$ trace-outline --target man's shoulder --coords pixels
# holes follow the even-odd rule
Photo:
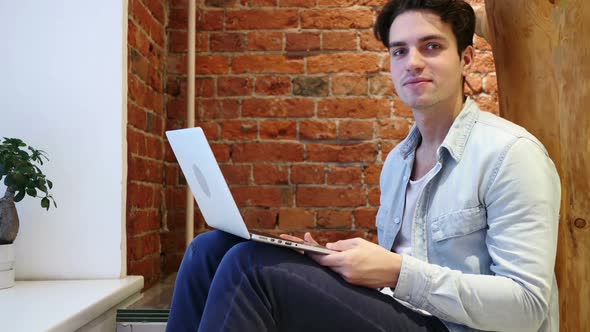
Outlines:
[[[479,136],[480,139],[490,142],[495,142],[500,149],[502,145],[510,145],[519,140],[524,140],[529,141],[544,151],[546,151],[542,143],[532,134],[523,127],[506,119],[491,113],[483,111],[481,111],[474,125],[472,135]]]

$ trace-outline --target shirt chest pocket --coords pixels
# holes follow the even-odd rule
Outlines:
[[[469,235],[477,232],[487,227],[487,221],[485,209],[481,206],[452,212],[436,218],[431,222],[431,237],[433,241],[438,242]]]

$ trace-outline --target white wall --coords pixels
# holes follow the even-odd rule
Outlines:
[[[124,222],[126,182],[126,70],[126,0],[0,0],[0,137],[19,137],[36,148],[46,150],[51,161],[42,168],[54,185],[53,193],[59,208],[46,211],[40,207],[40,200],[28,197],[17,205],[21,226],[16,242],[17,258],[16,267],[17,279],[43,279],[118,278],[125,275],[126,258]],[[0,194],[4,194],[5,187],[0,187]]]

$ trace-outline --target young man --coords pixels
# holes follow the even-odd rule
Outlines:
[[[388,156],[381,174],[381,203],[376,220],[380,246],[359,238],[328,243],[327,247],[341,252],[329,255],[300,255],[294,251],[243,240],[219,231],[200,234],[186,251],[177,279],[167,331],[463,331],[484,330],[507,331],[558,331],[557,288],[553,272],[556,250],[560,184],[555,168],[542,145],[524,129],[491,114],[480,111],[475,103],[463,95],[464,77],[473,63],[474,51],[472,46],[475,18],[472,8],[462,0],[391,0],[383,9],[375,25],[375,34],[389,48],[392,78],[400,98],[412,108],[416,122],[409,135]],[[306,241],[314,242],[307,233]]]

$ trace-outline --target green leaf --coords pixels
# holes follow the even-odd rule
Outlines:
[[[19,192],[15,195],[14,200],[15,202],[19,202],[23,199],[25,195],[25,191],[21,190],[22,191],[17,191]]]
[[[46,209],[49,210],[50,202],[48,198],[46,197],[44,197],[41,201],[41,206]]]
[[[53,183],[49,180],[47,180],[47,182],[49,189],[52,189],[53,187]]]
[[[0,178],[8,173],[6,168],[4,164],[0,164]]]
[[[28,188],[27,190],[26,188],[26,192],[29,196],[33,197],[36,197],[37,196],[37,192],[35,188]]]
[[[9,187],[13,185],[14,183],[13,179],[11,174],[8,174],[5,179],[4,182],[5,186]]]
[[[47,194],[48,192],[48,190],[46,186],[45,185],[45,180],[42,178],[38,179],[38,180],[36,184],[36,187],[42,191]]]

